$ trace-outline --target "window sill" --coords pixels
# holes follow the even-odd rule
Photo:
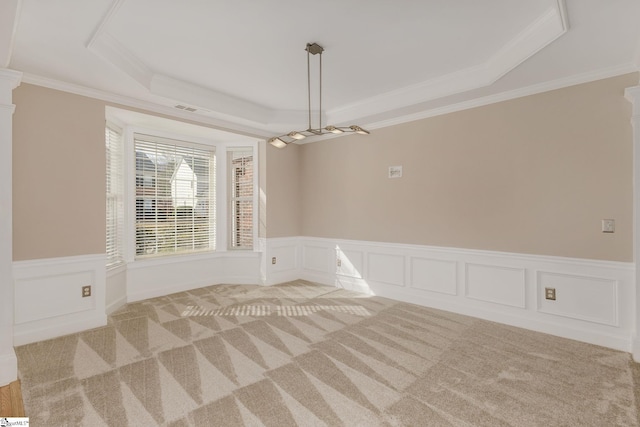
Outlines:
[[[144,258],[134,260],[128,263],[127,267],[131,269],[139,268],[143,268],[156,265],[163,265],[206,260],[222,258],[254,258],[262,256],[262,252],[247,250],[235,250],[233,251],[221,251],[201,253],[172,255]]]

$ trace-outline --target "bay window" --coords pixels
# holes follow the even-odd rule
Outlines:
[[[109,124],[105,129],[107,153],[107,265],[164,256],[212,252],[217,250],[253,250],[254,244],[256,209],[254,200],[256,181],[255,159],[256,147],[229,143],[216,143],[198,138],[170,138],[150,132],[124,127],[124,132]],[[224,161],[218,164],[218,156]]]

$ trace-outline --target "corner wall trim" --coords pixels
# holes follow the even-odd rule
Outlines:
[[[635,362],[640,362],[640,277],[637,273],[640,268],[640,85],[636,86],[625,89],[625,97],[631,104],[632,109],[630,122],[632,126],[633,160],[633,236],[634,262],[636,270],[636,275],[634,284],[636,292],[635,295],[635,305],[634,320],[636,333],[633,348],[633,354]]]

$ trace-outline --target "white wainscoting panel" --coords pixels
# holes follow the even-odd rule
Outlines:
[[[336,260],[340,260],[340,265],[337,265],[336,270],[336,274],[343,276],[359,279],[363,278],[364,264],[364,253],[360,250],[337,248],[336,251]]]
[[[482,301],[488,302],[521,308],[525,308],[525,270],[521,268],[515,268],[490,265],[470,264],[466,264],[466,293],[467,297]]]
[[[127,274],[126,265],[124,264],[112,270],[107,270],[106,275],[106,288],[105,309],[107,314],[110,314],[127,303],[127,299],[126,291],[127,293]]]
[[[28,302],[15,312],[15,324],[21,324],[49,318],[87,311],[94,311],[96,307],[96,301],[93,291],[91,297],[82,297],[81,290],[84,285],[94,286],[96,274],[92,271],[81,271],[79,272],[65,272],[35,277],[21,277],[17,282],[15,297],[18,301]]]
[[[414,289],[451,295],[457,295],[457,262],[455,261],[434,259],[418,257],[410,257],[410,287]]]
[[[405,256],[401,255],[385,253],[373,253],[369,252],[367,260],[368,264],[368,272],[367,276],[369,280],[377,283],[398,286],[405,286]]]
[[[260,268],[262,254],[255,252],[227,251],[208,254],[188,255],[140,260],[127,264],[127,301],[131,302],[218,284],[261,284],[261,275]]]
[[[263,255],[265,258],[264,263],[266,266],[266,275],[263,281],[264,284],[271,285],[292,281],[300,277],[300,268],[301,246],[298,238],[277,238],[265,239],[265,249]],[[273,257],[276,257],[276,264],[273,264]]]
[[[91,328],[106,325],[105,302],[105,256],[101,254],[48,259],[13,262],[15,294],[15,311],[14,344],[19,345],[42,340]],[[90,297],[82,297],[82,286],[91,286],[92,293]]]
[[[267,247],[283,244],[298,246],[298,251],[289,250],[290,254],[299,253],[295,269],[288,269],[289,281],[295,277],[327,285],[336,286],[454,312],[625,351],[631,351],[634,342],[635,324],[635,268],[633,263],[616,262],[453,248],[307,237],[268,239]],[[543,298],[544,286],[556,288],[557,299],[554,303]],[[342,260],[342,266],[336,267],[336,257]]]
[[[302,268],[317,273],[322,273],[324,274],[329,273],[330,257],[333,253],[330,247],[324,246],[321,246],[306,245],[302,247],[303,260],[302,263]]]
[[[268,260],[272,264],[271,273],[295,270],[297,269],[297,245],[293,244],[291,245],[272,247],[270,252],[270,256]],[[276,263],[273,265],[272,258],[276,258]]]
[[[618,280],[606,279],[540,271],[537,276],[537,280],[539,300],[539,311],[541,312],[613,326],[618,326]],[[554,288],[556,292],[556,300],[545,300],[545,288]]]

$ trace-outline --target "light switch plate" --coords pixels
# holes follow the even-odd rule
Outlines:
[[[603,219],[602,222],[602,232],[605,233],[614,233],[615,231],[615,220],[613,219]]]
[[[402,176],[402,166],[390,166],[389,169],[389,173],[388,177],[391,178],[401,178]]]

